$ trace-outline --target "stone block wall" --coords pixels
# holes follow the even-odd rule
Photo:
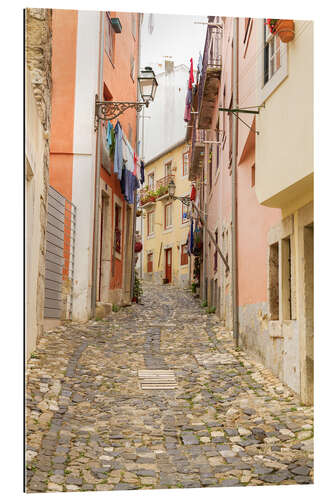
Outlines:
[[[40,200],[39,220],[34,221],[35,224],[39,224],[41,233],[39,253],[37,287],[36,309],[37,311],[37,338],[42,334],[43,330],[44,288],[45,272],[46,222],[47,200],[47,193],[49,181],[49,143],[51,112],[51,93],[52,89],[51,70],[52,42],[52,32],[51,27],[52,9],[25,9],[25,71],[29,73],[30,80],[39,116],[43,129],[43,155],[42,178],[43,176],[42,188],[39,194]],[[29,123],[26,123],[26,134],[29,134]],[[25,291],[28,295],[29,290]],[[30,230],[27,226],[27,232]]]

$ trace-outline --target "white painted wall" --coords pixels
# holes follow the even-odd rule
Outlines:
[[[93,233],[94,199],[95,171],[95,144],[96,136],[94,130],[94,105],[95,95],[98,91],[99,34],[99,12],[79,11],[78,16],[76,67],[75,105],[74,118],[74,146],[72,194],[72,201],[77,209],[74,270],[73,309],[73,320],[86,320],[90,317],[91,305],[91,284],[92,262]]]
[[[151,118],[144,118],[144,142],[143,149],[145,162],[149,161],[158,154],[177,143],[185,137],[186,129],[186,124],[184,120],[185,101],[186,97],[189,73],[189,68],[184,65],[180,65],[175,67],[173,72],[169,73],[164,72],[156,75],[158,83],[155,99],[149,106],[149,108],[144,110],[144,115]],[[142,141],[142,123],[140,123],[140,141]],[[142,157],[142,146],[140,153]]]
[[[41,195],[43,195],[44,187],[43,161],[44,149],[44,144],[43,127],[40,120],[32,88],[30,74],[29,70],[26,70],[25,95],[25,101],[26,105],[25,112],[25,195],[25,233],[26,254],[25,252],[26,306],[25,324],[26,330],[26,359],[28,359],[35,348],[38,334],[38,323],[40,324],[43,317],[44,295],[44,291],[39,294],[37,288],[39,268],[39,261],[42,257],[40,253],[40,248],[43,231],[40,214]]]

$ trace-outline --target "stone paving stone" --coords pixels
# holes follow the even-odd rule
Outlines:
[[[214,487],[275,484],[311,484],[313,480],[313,410],[300,405],[299,400],[268,370],[248,357],[245,352],[234,350],[232,334],[225,329],[214,315],[207,315],[191,292],[180,290],[170,285],[144,284],[143,305],[134,305],[113,313],[104,321],[89,321],[84,324],[69,322],[44,334],[36,346],[37,358],[28,361],[26,398],[27,428],[27,457],[26,488],[28,492],[89,491],[127,490],[141,488]],[[176,390],[145,391],[138,386],[138,369],[173,370],[177,380]]]

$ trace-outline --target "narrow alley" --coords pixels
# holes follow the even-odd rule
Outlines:
[[[231,333],[224,330],[215,314],[208,314],[191,292],[179,289],[171,285],[144,284],[143,303],[123,308],[103,320],[80,323],[71,322],[44,333],[28,363],[26,392],[27,442],[26,455],[28,492],[110,490],[287,484],[307,484],[313,482],[313,427],[312,408],[300,405],[299,398],[267,369],[250,359],[243,350],[235,350]],[[156,370],[159,376],[166,374],[165,389],[148,389],[139,377],[142,373],[149,387],[157,378],[148,370]]]

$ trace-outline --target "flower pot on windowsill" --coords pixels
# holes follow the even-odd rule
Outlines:
[[[275,27],[275,32],[283,43],[287,43],[293,40],[295,35],[294,26],[294,22],[293,20],[289,20],[279,19],[276,24]]]

